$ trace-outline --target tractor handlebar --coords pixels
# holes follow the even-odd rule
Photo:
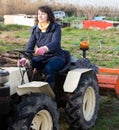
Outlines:
[[[25,50],[15,49],[14,51],[24,54],[22,53],[34,53],[36,51],[32,50]]]
[[[25,56],[26,58],[31,59],[33,55],[33,53],[36,51],[32,50],[24,50],[16,49],[13,51],[19,52],[19,56],[21,54]]]

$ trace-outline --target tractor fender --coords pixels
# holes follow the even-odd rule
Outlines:
[[[20,85],[16,88],[17,94],[21,96],[26,94],[37,93],[43,93],[49,96],[54,99],[55,99],[55,95],[49,84],[47,82],[37,81],[33,81],[22,85]]]
[[[70,92],[70,93],[74,92],[78,85],[82,75],[83,74],[89,72],[87,73],[91,72],[92,74],[92,69],[86,69],[88,68],[84,69],[80,69],[79,68],[69,71],[67,75],[63,86],[64,92]]]

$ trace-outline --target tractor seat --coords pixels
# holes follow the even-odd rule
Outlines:
[[[69,52],[70,51],[64,50],[64,52],[66,59],[66,63],[63,68],[58,71],[58,73],[62,73],[67,71],[69,68],[71,64],[71,56]]]

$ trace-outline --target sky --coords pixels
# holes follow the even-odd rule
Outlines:
[[[79,4],[81,6],[89,5],[98,7],[99,6],[106,6],[112,8],[118,8],[119,10],[119,0],[55,0],[57,1],[66,3],[66,2],[74,4]]]

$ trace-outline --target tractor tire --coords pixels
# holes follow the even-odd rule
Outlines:
[[[99,89],[97,83],[97,82],[94,76],[90,74],[83,74],[81,78],[77,88],[73,93],[68,95],[68,101],[66,107],[66,112],[69,118],[69,122],[71,127],[71,130],[73,129],[76,130],[87,130],[91,128],[94,125],[97,118],[98,111],[99,107]]]
[[[48,96],[44,94],[40,93],[41,94],[31,94],[26,96],[28,97],[24,97],[23,101],[18,105],[18,113],[16,119],[16,123],[15,121],[9,129],[10,130],[59,130],[59,123],[58,125],[59,118],[59,114],[57,110],[57,107],[55,101],[54,101]]]

